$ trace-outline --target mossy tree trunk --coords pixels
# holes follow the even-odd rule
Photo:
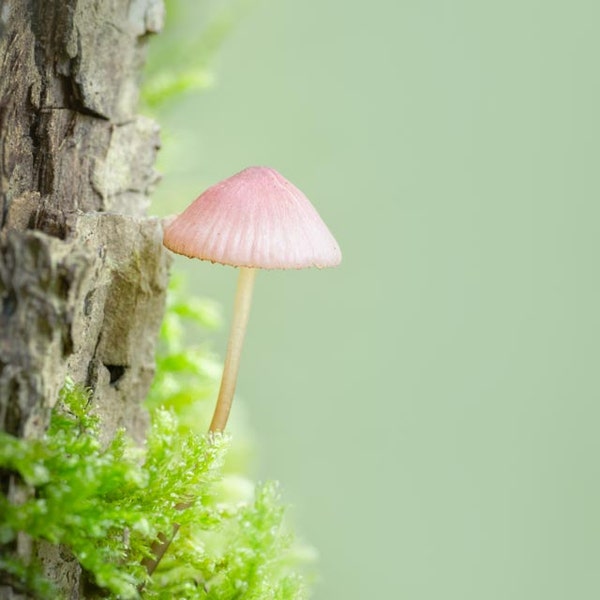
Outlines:
[[[167,276],[167,259],[162,249],[160,222],[145,216],[149,193],[157,180],[153,167],[158,144],[158,129],[152,121],[137,114],[139,80],[147,37],[162,28],[163,12],[162,0],[0,0],[0,427],[17,436],[38,436],[44,431],[49,412],[67,375],[91,388],[108,437],[117,426],[125,426],[133,437],[141,440],[146,422],[140,404],[147,392],[153,373],[154,342],[162,315]],[[84,597],[78,564],[50,547],[33,547],[25,537],[15,546],[1,551],[38,556],[69,598]],[[8,476],[1,481],[5,492],[15,497],[27,492]],[[21,598],[7,581],[0,583],[0,598]]]

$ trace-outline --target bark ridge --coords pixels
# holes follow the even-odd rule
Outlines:
[[[106,437],[124,425],[133,437],[142,440],[147,420],[140,405],[152,380],[155,339],[162,317],[167,281],[168,259],[163,248],[160,220],[146,216],[150,193],[158,180],[153,166],[159,145],[158,127],[149,119],[137,114],[140,76],[148,36],[161,30],[165,10],[161,0],[0,0],[0,428],[19,436],[38,436],[45,430],[48,414],[67,375],[93,389],[93,400],[106,425]],[[12,551],[42,553],[49,571],[61,572],[63,591],[78,599],[80,583],[76,564],[55,552],[31,549],[24,539]],[[0,598],[18,598],[9,586],[0,587]]]

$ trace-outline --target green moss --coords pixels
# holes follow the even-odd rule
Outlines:
[[[107,597],[118,598],[285,599],[305,597],[291,534],[284,524],[284,512],[274,483],[255,488],[250,481],[224,464],[232,442],[226,436],[198,434],[197,420],[190,418],[196,392],[208,399],[213,396],[218,373],[208,352],[184,347],[183,334],[189,321],[206,326],[219,320],[212,304],[185,304],[172,298],[161,336],[157,378],[148,401],[152,422],[144,448],[135,447],[122,430],[105,448],[99,443],[101,424],[91,411],[89,392],[69,381],[65,384],[44,439],[22,440],[0,432],[0,470],[26,493],[0,493],[0,582],[39,598],[57,598],[57,593],[34,560],[18,561],[14,548],[18,535],[64,547],[78,560],[90,581]],[[152,545],[161,533],[171,531],[175,522],[181,527],[157,571],[149,578],[141,562],[152,555]]]

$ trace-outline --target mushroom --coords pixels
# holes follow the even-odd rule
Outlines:
[[[186,210],[165,226],[163,242],[168,249],[188,257],[240,267],[231,329],[218,398],[209,431],[213,432],[224,431],[234,395],[242,347],[249,315],[256,269],[297,269],[309,267],[321,268],[338,265],[342,259],[338,244],[306,196],[274,169],[266,167],[250,167],[208,188]]]

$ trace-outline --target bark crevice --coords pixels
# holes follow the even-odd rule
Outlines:
[[[0,11],[0,428],[19,437],[39,436],[46,427],[50,411],[67,376],[92,388],[94,409],[101,416],[106,440],[122,425],[137,440],[143,439],[147,419],[141,405],[153,377],[155,340],[162,316],[167,282],[168,259],[163,249],[160,220],[146,216],[150,193],[158,179],[153,167],[159,145],[158,128],[151,120],[137,114],[140,74],[148,35],[160,30],[165,12],[160,0],[3,0]],[[15,552],[38,555],[69,598],[81,598],[82,574],[76,562],[59,549],[35,547],[20,538]],[[0,582],[0,597],[21,598],[9,582]],[[18,494],[19,484],[0,473],[1,486]]]

